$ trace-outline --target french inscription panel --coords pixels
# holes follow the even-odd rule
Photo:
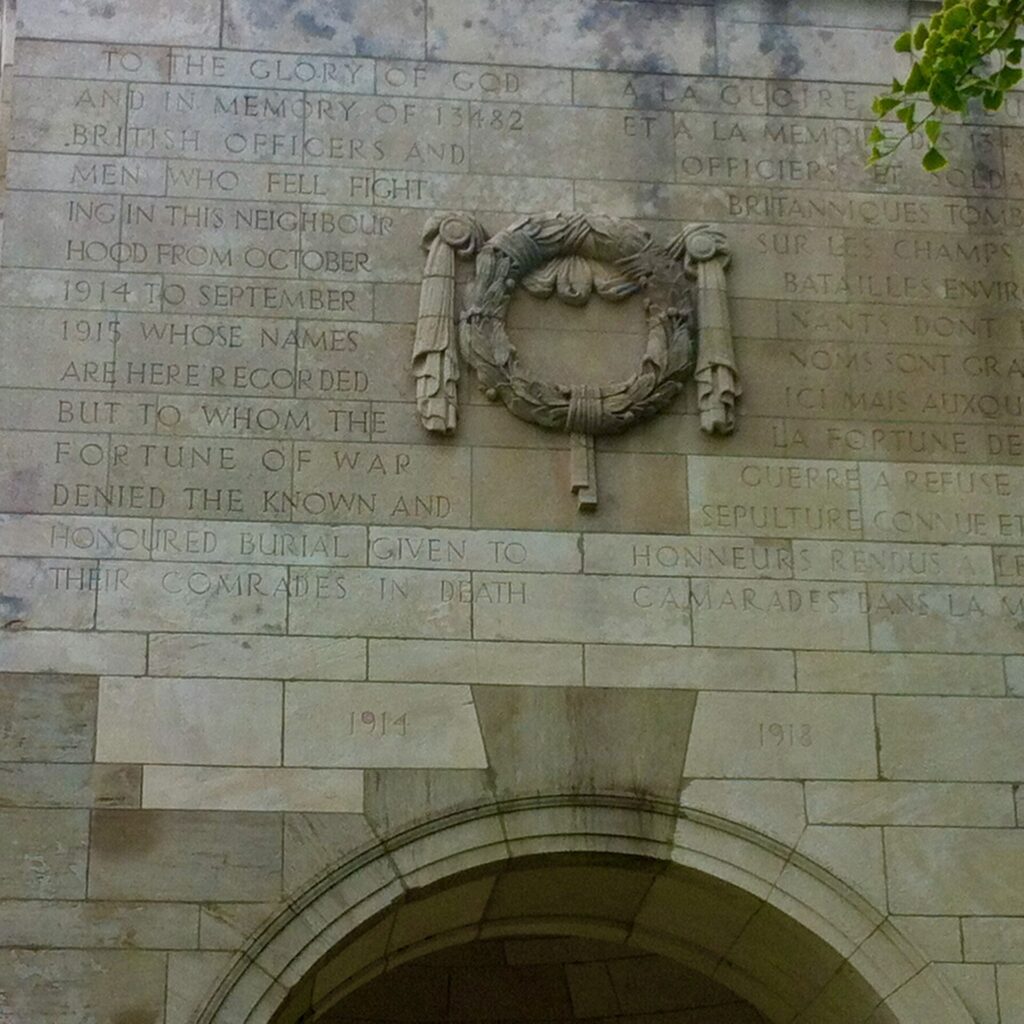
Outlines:
[[[732,442],[731,455],[820,460],[880,460],[955,463],[1021,465],[1024,460],[1024,432],[1014,426],[972,424],[956,425],[898,420],[892,421],[813,418],[779,418],[750,416],[745,422],[747,430]],[[609,438],[602,447],[610,453],[670,453],[716,457],[721,453],[716,441],[698,433],[696,414],[664,416],[624,436]],[[495,421],[497,410],[469,411],[482,432],[492,436],[501,429]],[[556,447],[561,439],[542,434],[530,447]]]
[[[861,538],[863,534],[860,466],[811,460],[788,460],[694,457],[688,460],[691,497],[690,524],[694,534],[747,535],[765,537],[825,537],[839,539]]]
[[[917,423],[956,425],[993,423],[1007,426],[1020,423],[1024,414],[1020,383],[1024,367],[1018,348],[997,346],[992,325],[979,325],[984,337],[984,345],[860,344],[846,340],[834,342],[796,341],[750,341],[737,346],[744,365],[764,385],[748,404],[754,415],[798,418],[908,420]],[[922,332],[935,333],[935,314],[924,314],[918,327]]]
[[[726,576],[787,579],[793,577],[793,556],[790,544],[785,541],[758,541],[742,538],[727,538],[720,540],[702,537],[641,534],[633,535],[592,533],[584,538],[585,570],[592,573],[668,576]]]
[[[1023,655],[1024,435],[1021,291],[1021,98],[950,133],[951,168],[933,177],[918,172],[916,151],[879,170],[862,166],[872,86],[798,81],[699,75],[689,36],[660,74],[601,70],[589,51],[572,51],[583,68],[557,67],[558,39],[545,40],[529,68],[499,45],[485,56],[439,41],[430,61],[395,46],[383,56],[260,51],[263,29],[233,21],[230,42],[246,49],[19,40],[0,287],[0,555],[4,618],[18,670],[60,631],[44,667],[104,674],[103,749],[110,758],[260,769],[221,777],[177,769],[148,774],[149,801],[162,806],[241,806],[255,778],[323,807],[300,774],[274,781],[262,770],[486,765],[469,684],[702,689],[723,703],[700,703],[688,772],[724,777],[873,779],[877,770],[869,693],[1002,693],[1002,655]],[[659,418],[596,444],[599,509],[582,515],[571,492],[569,438],[514,420],[463,372],[457,435],[428,436],[418,424],[412,363],[427,218],[444,210],[470,210],[491,234],[543,209],[632,218],[661,241],[700,221],[726,235],[732,260],[725,280],[743,392],[734,436],[703,436],[692,386]],[[632,371],[646,336],[637,305],[612,322],[596,297],[586,309],[520,302],[508,321],[526,362],[559,381],[590,380],[584,363]],[[260,743],[171,727],[177,692],[222,701],[226,721],[259,731]],[[110,747],[134,716],[151,716],[159,755]],[[246,723],[236,712],[254,682],[268,695],[266,714]],[[460,300],[472,269],[459,263],[454,279]],[[116,632],[105,672],[101,643]]]
[[[784,189],[773,187],[771,183],[727,184],[715,189],[684,183],[611,182],[590,178],[576,182],[577,197],[583,202],[620,216],[674,220],[684,208],[689,215],[740,223],[762,224],[785,229],[800,227],[895,229],[905,232],[930,231],[996,233],[1008,231],[1023,217],[1020,200],[998,196],[924,195],[903,196],[851,189],[838,192],[812,188]]]

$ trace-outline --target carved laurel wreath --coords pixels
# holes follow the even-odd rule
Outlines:
[[[702,224],[688,227],[665,247],[655,245],[649,233],[632,222],[601,216],[552,213],[523,218],[489,239],[478,221],[468,214],[449,213],[432,216],[422,236],[428,255],[422,285],[413,360],[419,414],[425,429],[449,434],[456,428],[459,355],[476,371],[479,385],[491,401],[501,400],[517,418],[571,434],[573,488],[583,509],[597,506],[594,435],[618,433],[665,410],[691,376],[697,379],[701,428],[707,433],[731,433],[735,426],[734,406],[740,391],[729,327],[724,272],[730,258],[724,236]],[[642,291],[647,315],[647,343],[637,371],[627,379],[599,386],[542,381],[527,375],[506,332],[507,310],[517,286],[543,299],[553,295],[568,305],[585,305],[592,294],[617,302]],[[475,276],[466,289],[455,342],[455,258],[476,256]]]

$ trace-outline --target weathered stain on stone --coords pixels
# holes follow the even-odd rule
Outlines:
[[[778,24],[765,23],[760,25],[759,50],[762,54],[772,55],[776,73],[783,78],[797,76],[805,64],[799,52],[799,47],[786,27]]]
[[[337,30],[333,27],[317,20],[315,16],[307,12],[300,12],[293,17],[294,24],[308,35],[324,39],[330,39],[335,36]]]
[[[76,762],[91,760],[98,684],[94,678],[37,674],[0,674],[0,760]]]
[[[259,28],[272,29],[279,24],[282,17],[288,9],[294,7],[301,0],[257,0],[239,13],[252,25]],[[227,19],[231,20],[230,13]]]
[[[0,612],[12,612],[25,610],[27,606],[26,601],[22,598],[15,595],[0,594]]]
[[[91,835],[91,849],[114,858],[121,857],[133,858],[160,846],[165,818],[159,814],[119,811],[98,811],[94,814]]]
[[[652,73],[664,73],[672,70],[668,65],[663,55],[648,50],[642,36],[641,26],[635,23],[638,14],[627,5],[616,3],[595,4],[576,19],[576,27],[580,33],[600,33],[602,37],[601,55],[596,65],[605,69],[623,66],[623,54],[628,51],[636,51],[641,55],[627,63],[637,71]]]

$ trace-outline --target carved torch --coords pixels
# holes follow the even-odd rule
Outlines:
[[[487,240],[484,230],[472,216],[459,213],[442,213],[429,218],[423,233],[422,244],[428,253],[422,282],[412,361],[416,384],[417,408],[421,422],[427,430],[445,434],[454,432],[457,421],[457,386],[459,367],[455,305],[455,259],[473,257]]]
[[[735,404],[742,391],[736,365],[727,300],[725,272],[731,258],[725,236],[706,225],[699,224],[686,227],[669,248],[675,257],[685,253],[684,270],[697,283],[698,353],[695,373],[701,429],[708,434],[730,434],[735,428]]]

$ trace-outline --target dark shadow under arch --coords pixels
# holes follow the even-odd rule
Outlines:
[[[323,1012],[319,1024],[483,1024],[767,1024],[766,1017],[726,987],[674,961],[626,944],[567,936],[512,936],[496,939],[482,939],[432,952],[389,970],[354,991]]]

